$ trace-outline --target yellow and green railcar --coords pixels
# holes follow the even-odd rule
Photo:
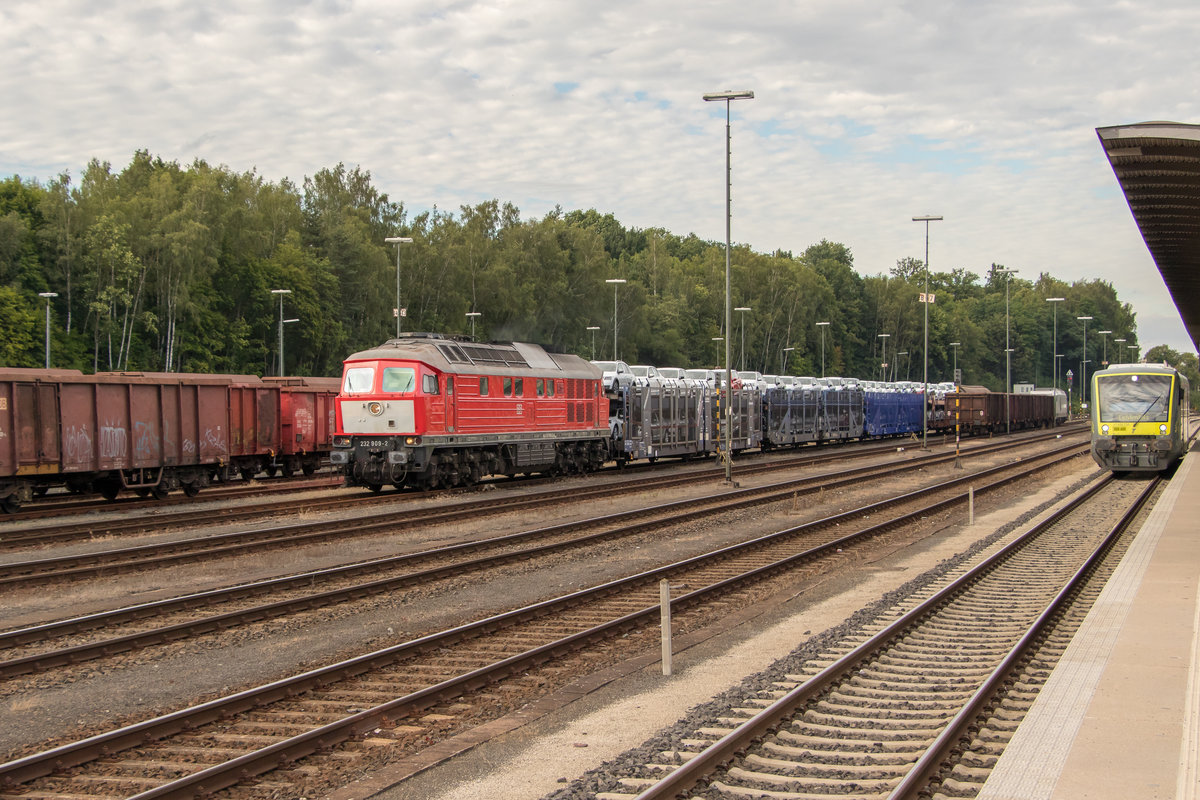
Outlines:
[[[1168,365],[1124,364],[1097,371],[1092,378],[1092,396],[1093,400],[1091,452],[1095,461],[1103,468],[1116,472],[1163,471],[1181,458],[1187,446],[1189,415],[1189,385],[1185,376]]]

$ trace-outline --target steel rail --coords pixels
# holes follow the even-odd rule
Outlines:
[[[10,786],[185,731],[239,713],[395,663],[401,659],[533,619],[595,599],[627,591],[639,584],[656,584],[659,579],[793,537],[822,524],[831,524],[874,511],[876,505],[798,526],[566,595],[480,620],[219,699],[0,765],[0,785]],[[139,797],[191,797],[201,790],[212,791],[262,773],[299,756],[329,747],[379,725],[408,716],[469,689],[481,687],[515,671],[537,665],[558,654],[580,649],[588,643],[638,626],[657,624],[659,606],[655,604],[463,675],[226,763],[224,772],[218,766],[160,787]],[[919,520],[948,507],[966,502],[966,494],[960,494],[745,572],[674,598],[671,607],[682,609],[697,605],[743,584],[754,582],[897,526]],[[977,495],[1014,481],[1021,475],[999,479],[976,490]],[[1050,466],[1021,464],[1025,475]],[[904,495],[914,497],[937,490],[933,487]],[[938,486],[962,482],[962,477]]]
[[[0,645],[14,646],[154,616],[176,610],[206,606],[311,583],[317,580],[380,570],[493,547],[509,546],[589,527],[616,525],[624,526],[565,540],[408,572],[404,574],[251,607],[69,647],[0,661],[0,679],[87,661],[139,648],[181,639],[412,586],[474,570],[483,569],[651,530],[667,524],[680,524],[743,508],[785,499],[793,493],[792,481],[772,486],[732,491],[713,497],[673,502],[596,518],[381,559],[142,604],[136,606],[0,633]],[[895,471],[906,465],[891,465],[887,467],[857,468],[851,474],[821,485],[824,489],[859,481],[864,470]],[[1002,465],[939,485],[942,489],[1006,470],[1012,465]],[[886,500],[868,507],[873,514],[905,499]]]
[[[73,555],[0,564],[0,586],[19,584],[35,579],[89,577],[224,556],[257,549],[296,545],[314,541],[363,535],[382,529],[393,531],[421,524],[439,524],[475,517],[487,510],[508,511],[543,507],[550,502],[576,501],[591,497],[610,497],[619,492],[633,493],[695,482],[696,477],[675,475],[656,481],[637,480],[618,487],[612,485],[562,488],[533,494],[465,501],[448,505],[379,513],[349,521],[344,519],[317,521],[221,534]],[[939,455],[923,454],[907,461],[907,465],[917,467],[940,463],[956,458],[953,454]],[[1029,440],[984,445],[969,454],[989,453],[1024,446]],[[797,482],[812,481],[808,477]]]
[[[252,508],[195,509],[154,514],[152,518],[118,519],[70,523],[56,527],[24,528],[7,525],[0,517],[0,548],[11,549],[15,546],[52,543],[121,535],[146,529],[150,525],[160,527],[220,523],[224,524],[261,518],[297,510],[296,500],[258,503]],[[860,443],[812,452],[805,448],[797,448],[790,457],[763,463],[748,463],[739,469],[744,475],[781,469],[797,468],[850,458],[866,458],[893,451],[897,439],[885,443],[865,445]],[[431,491],[380,495],[363,491],[340,492],[338,496],[304,501],[303,508],[308,511],[343,510],[348,506],[406,505],[426,499],[462,492],[462,488]],[[646,486],[648,482],[697,481],[707,478],[724,479],[720,467],[688,471],[684,476],[663,476],[614,482],[616,486],[637,485]],[[608,469],[617,472],[670,469],[673,463]],[[1055,433],[1038,433],[1008,440],[1019,442],[1037,441],[1053,437]],[[521,486],[544,482],[546,479],[522,479]],[[504,503],[503,497],[475,502]],[[584,490],[596,493],[601,489]]]
[[[752,717],[636,796],[636,800],[671,800],[696,787],[709,775],[734,759],[755,741],[774,732],[802,706],[828,690],[831,685],[944,604],[1009,559],[1013,554],[1067,516],[1113,481],[1111,474],[1107,474],[1050,517],[1035,525],[994,554],[927,599]],[[944,741],[939,737],[939,746],[953,746],[958,737],[947,733]],[[986,696],[977,691],[970,702],[978,710]],[[1114,537],[1110,534],[1097,550],[1107,551]],[[958,715],[966,726],[974,716],[965,713]],[[1037,634],[1025,634],[1021,642],[1032,642]],[[1148,496],[1148,491],[1137,500],[1139,508]],[[1011,653],[1003,662],[1010,665],[1015,657]],[[1097,557],[1094,552],[1086,564],[1092,564]],[[994,672],[991,680],[1002,680],[1004,673],[997,679]],[[929,768],[928,764],[921,763],[922,771]],[[1044,612],[1038,620],[1051,616]]]

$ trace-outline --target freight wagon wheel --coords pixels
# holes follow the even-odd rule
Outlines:
[[[283,478],[291,478],[294,474],[294,469],[293,465],[290,461],[286,461],[281,464],[280,470]]]
[[[198,495],[200,491],[200,486],[194,482],[187,483],[183,483],[182,488],[186,496],[190,497],[194,497]]]
[[[119,493],[121,487],[118,481],[112,480],[106,480],[99,483],[97,488],[100,494],[108,501],[115,501]]]
[[[152,495],[158,500],[165,500],[169,494],[169,489],[160,483],[151,490]]]
[[[255,469],[248,467],[244,467],[240,469],[240,475],[243,481],[249,482],[252,481],[256,473]]]
[[[15,513],[20,509],[22,504],[19,498],[14,495],[11,495],[3,499],[2,503],[1,503],[4,513]]]
[[[317,466],[315,462],[305,460],[300,467],[305,477],[313,475]]]

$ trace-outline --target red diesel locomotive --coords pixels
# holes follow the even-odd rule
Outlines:
[[[430,333],[413,333],[389,340],[376,348],[351,355],[344,363],[331,462],[344,470],[347,483],[379,490],[384,486],[430,488],[472,484],[489,474],[589,472],[599,468],[609,456],[609,402],[601,388],[601,370],[578,356],[548,352],[538,345],[513,342],[477,343],[461,337]]]

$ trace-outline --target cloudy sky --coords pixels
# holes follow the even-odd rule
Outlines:
[[[1137,312],[1142,343],[1193,349],[1099,145],[1095,127],[1155,120],[1200,123],[1200,5],[1193,0],[1114,2],[1107,0],[795,0],[791,2],[452,0],[168,2],[11,0],[0,5],[0,173],[44,180],[100,157],[120,170],[138,148],[186,164],[195,158],[293,181],[340,162],[370,170],[377,186],[412,211],[436,207],[451,211],[492,198],[515,204],[528,219],[559,207],[610,212],[625,225],[724,240],[725,106],[700,100],[704,92],[751,88],[756,99],[733,103],[733,240],[759,251],[800,250],[824,238],[848,245],[862,274],[883,273],[905,256],[924,258],[924,228],[913,215],[943,214],[931,227],[931,266],[984,272],[992,261],[1019,269],[1022,278],[1107,279]]]

